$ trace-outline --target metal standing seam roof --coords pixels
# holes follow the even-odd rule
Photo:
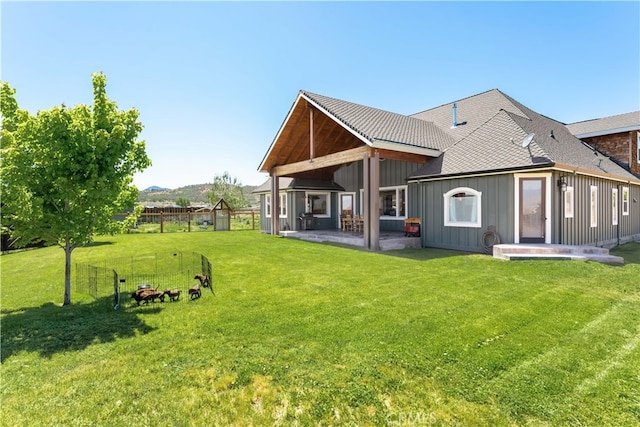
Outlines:
[[[319,106],[329,114],[373,144],[375,140],[385,141],[442,151],[455,141],[433,123],[404,115],[324,96],[306,91],[300,91],[304,96]]]
[[[572,134],[579,136],[591,134],[602,135],[620,132],[621,131],[635,129],[640,129],[640,111],[635,111],[633,112],[617,115],[567,124],[566,126]]]

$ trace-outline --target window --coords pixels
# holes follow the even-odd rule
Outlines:
[[[640,165],[640,132],[638,132],[637,135],[637,160]]]
[[[286,193],[280,193],[279,212],[279,218],[286,218],[287,212],[287,198]],[[266,205],[265,210],[265,216],[269,218],[271,217],[272,208],[271,199],[271,195],[267,194],[265,197],[265,201]]]
[[[462,187],[451,190],[443,195],[444,199],[444,226],[467,227],[481,227],[481,197],[482,193],[470,188]]]
[[[598,223],[597,207],[598,189],[596,186],[590,186],[590,223],[591,227],[597,227]]]
[[[629,214],[629,187],[622,187],[622,215],[624,216],[628,216]]]
[[[330,217],[330,193],[319,193],[307,192],[306,194],[307,212],[311,213],[315,216],[326,217]]]
[[[406,186],[399,187],[391,187],[381,188],[379,192],[380,204],[380,217],[384,217],[405,218],[406,214]]]
[[[612,225],[618,225],[618,189],[613,187],[612,192],[611,206],[612,208]]]
[[[574,189],[572,186],[568,186],[564,194],[565,214],[565,218],[573,218],[574,216]]]
[[[402,219],[406,218],[407,204],[406,193],[407,195],[407,186],[400,186],[396,187],[388,187],[380,188],[379,193],[379,216],[383,219]],[[359,197],[360,203],[360,210],[362,211],[364,204],[364,190],[360,189]]]
[[[265,210],[265,216],[267,217],[271,217],[271,196],[272,195],[268,194],[265,197],[265,205],[266,203]]]
[[[280,193],[280,203],[279,208],[280,212],[279,214],[280,218],[286,218],[287,214],[287,194],[285,193]]]

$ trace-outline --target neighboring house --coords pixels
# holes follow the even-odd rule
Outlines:
[[[640,177],[640,110],[634,112],[569,124],[566,126],[572,134],[604,154],[611,157],[620,164],[635,175]]]
[[[314,216],[314,228],[339,229],[341,213],[350,212],[364,216],[364,244],[369,250],[378,250],[380,230],[402,230],[405,218],[416,217],[422,220],[422,246],[480,252],[484,250],[483,233],[495,229],[502,243],[533,243],[611,246],[640,238],[640,179],[578,139],[561,123],[536,113],[496,89],[408,116],[389,112],[304,91],[300,92],[260,165],[259,170],[271,176],[257,191],[261,197],[262,231],[278,235],[282,229],[298,230],[308,226],[305,214]]]

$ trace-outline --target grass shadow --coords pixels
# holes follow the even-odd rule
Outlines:
[[[114,243],[110,241],[93,241],[91,242],[81,246],[84,247],[96,247],[108,245],[113,245]]]
[[[39,353],[41,357],[49,358],[58,353],[83,350],[93,344],[111,342],[123,338],[133,337],[137,335],[150,333],[155,329],[146,324],[138,316],[139,311],[123,309],[112,310],[112,297],[97,298],[93,303],[65,306],[61,307],[50,302],[38,307],[31,307],[2,312],[2,333],[0,339],[0,360],[3,364],[8,358],[23,351]],[[157,313],[162,309],[158,307],[145,307],[144,313]]]
[[[625,261],[625,264],[640,264],[640,242],[630,242],[614,248],[610,250],[610,254],[617,256],[623,257]]]
[[[376,252],[376,253],[389,256],[409,259],[419,261],[425,261],[445,258],[465,256],[476,254],[477,255],[483,255],[477,253],[435,248],[405,248],[401,249],[397,249],[381,251]],[[367,252],[371,253],[371,251],[361,246],[357,246],[344,243],[332,242],[312,242],[316,244],[337,247],[359,252]]]
[[[431,248],[407,248],[395,250],[385,251],[380,252],[381,254],[396,257],[404,258],[419,261],[426,261],[438,259],[457,257],[462,257],[472,255],[483,255],[477,253],[445,249]]]

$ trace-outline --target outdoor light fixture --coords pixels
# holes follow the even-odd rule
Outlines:
[[[557,184],[561,192],[566,192],[567,188],[567,184],[566,177],[564,176],[560,176],[557,182]]]

